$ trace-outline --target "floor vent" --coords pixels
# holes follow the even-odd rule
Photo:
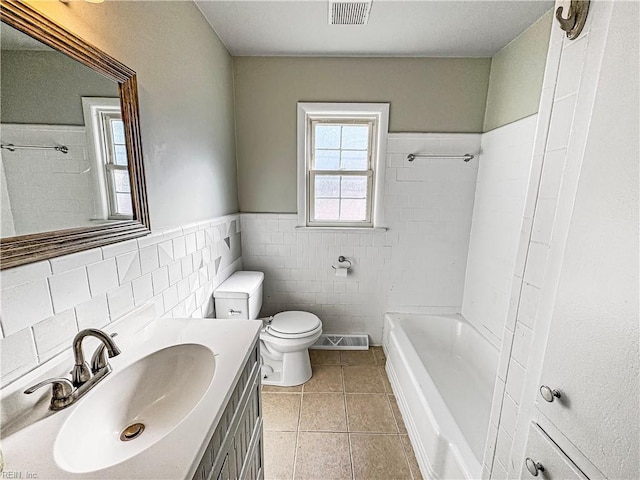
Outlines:
[[[368,335],[345,334],[343,335],[322,334],[315,344],[309,348],[314,349],[349,350],[369,350],[369,340]]]
[[[343,0],[337,1],[329,0],[329,24],[334,25],[367,25],[371,8],[371,0],[366,1],[360,0]]]

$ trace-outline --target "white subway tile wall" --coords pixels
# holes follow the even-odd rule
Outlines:
[[[79,330],[86,328],[100,328],[130,312],[136,307],[148,302],[154,302],[158,316],[181,317],[207,317],[213,314],[212,294],[214,289],[232,273],[241,268],[239,215],[235,214],[163,232],[156,232],[146,237],[36,263],[0,271],[0,320],[3,336],[0,340],[2,384],[11,382],[53,356],[69,348],[73,337]],[[163,251],[170,257],[171,283],[167,266],[160,267],[160,258]],[[174,243],[178,245],[177,251],[172,250]]]
[[[524,211],[524,205],[530,170],[537,115],[533,115],[491,131],[482,135],[481,149],[469,248],[462,309],[463,316],[479,330],[491,339],[495,345],[500,345],[508,309]]]
[[[86,268],[82,267],[49,277],[48,282],[54,311],[56,314],[66,310],[91,298]]]
[[[114,258],[110,258],[93,264],[87,265],[87,270],[90,289],[92,296],[100,295],[98,294],[109,291],[115,288],[119,285],[116,261]]]
[[[49,317],[53,314],[53,310],[51,298],[46,278],[44,278],[30,281],[26,283],[10,287],[5,290],[3,288],[1,298],[2,328],[4,337],[8,337],[23,328],[24,320],[27,317],[32,324]]]
[[[262,314],[269,315],[285,310],[303,310],[315,313],[322,319],[324,331],[331,333],[364,333],[370,335],[372,343],[380,344],[382,337],[383,314],[387,311],[422,313],[436,313],[459,312],[461,306],[478,162],[447,159],[416,159],[412,164],[406,160],[409,153],[449,154],[456,153],[478,153],[480,146],[480,134],[389,134],[385,192],[385,232],[316,231],[296,229],[297,214],[241,214],[243,262],[246,270],[259,270],[265,273],[265,293]],[[336,277],[331,265],[336,265],[341,254],[354,263],[347,277]]]
[[[87,152],[87,141],[84,127],[56,125],[6,124],[2,125],[2,142],[18,145],[64,145],[68,147],[68,154],[52,150],[17,150],[13,152],[3,150],[1,157],[15,230],[18,235],[68,228],[91,224],[91,218],[95,218],[94,205],[94,196]],[[48,193],[45,199],[36,193],[44,187]]]

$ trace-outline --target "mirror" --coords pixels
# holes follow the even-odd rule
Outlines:
[[[117,61],[18,1],[2,0],[0,13],[3,24],[0,30],[2,51],[0,157],[0,267],[5,268],[86,249],[147,234],[149,229],[138,121],[137,91],[135,73]]]
[[[0,44],[3,71],[0,81],[1,102],[0,115],[0,189],[2,193],[0,224],[0,234],[3,238],[92,225],[133,218],[126,150],[118,90],[118,84],[80,63],[9,26],[0,29]]]

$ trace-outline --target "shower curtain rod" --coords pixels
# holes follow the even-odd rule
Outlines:
[[[468,154],[452,155],[428,154],[410,154],[406,157],[409,162],[413,162],[417,158],[456,158],[462,159],[466,162],[468,162],[476,156],[466,153]]]
[[[9,150],[13,152],[18,149],[52,149],[60,152],[65,154],[68,153],[68,147],[63,145],[51,146],[40,146],[24,145],[4,144],[0,144],[0,148]]]

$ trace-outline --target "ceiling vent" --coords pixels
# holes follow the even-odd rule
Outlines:
[[[329,0],[329,24],[334,25],[366,25],[368,22],[372,0],[341,0],[339,1]]]

